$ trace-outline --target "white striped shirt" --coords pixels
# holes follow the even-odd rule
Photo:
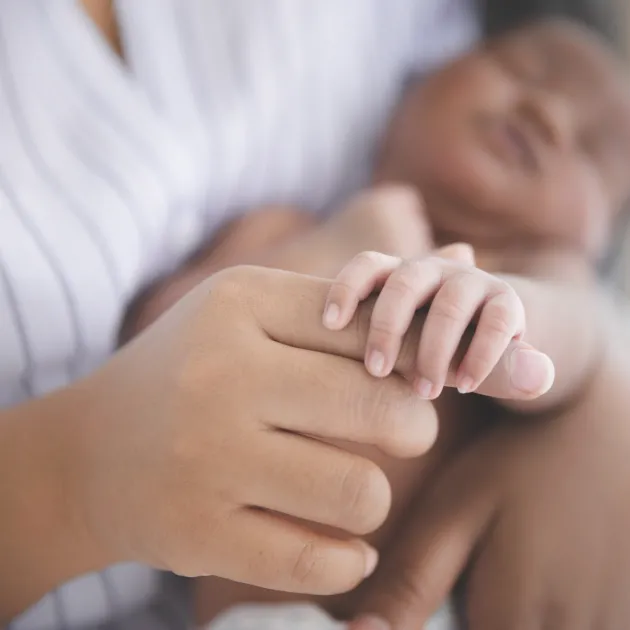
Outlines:
[[[228,217],[264,203],[295,203],[317,212],[326,210],[366,181],[372,153],[406,76],[412,70],[426,71],[470,45],[478,33],[469,0],[120,0],[116,4],[127,63],[121,62],[74,0],[0,0],[0,379],[0,407],[13,405],[63,386],[102,363],[113,350],[120,321],[130,298],[154,277],[176,266]],[[92,627],[145,608],[155,599],[153,627],[178,625],[163,591],[157,601],[158,575],[140,566],[123,566],[67,584],[15,621],[12,628],[21,630]],[[132,627],[142,627],[138,616]]]

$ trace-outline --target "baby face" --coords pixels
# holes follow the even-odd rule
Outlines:
[[[598,255],[606,243],[613,217],[630,197],[630,90],[620,65],[603,43],[572,23],[546,22],[513,33],[495,41],[465,57],[410,90],[391,126],[378,176],[414,183],[424,193],[434,227],[454,240],[467,240],[477,245],[507,245],[511,239],[556,242],[579,248],[590,255]]]

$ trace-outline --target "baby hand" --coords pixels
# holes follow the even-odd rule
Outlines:
[[[417,353],[416,372],[413,376],[414,386],[420,395],[429,399],[437,399],[446,383],[450,367],[471,324],[475,324],[475,330],[456,373],[455,384],[461,393],[474,392],[485,380],[500,360],[512,341],[522,338],[525,331],[525,313],[520,298],[508,283],[475,267],[472,251],[466,246],[452,246],[425,258],[406,260],[373,252],[364,252],[355,257],[339,274],[329,294],[324,318],[326,326],[332,329],[344,329],[353,317],[360,301],[365,300],[375,289],[382,287],[372,313],[365,358],[367,370],[376,377],[385,377],[391,373],[401,348],[402,339],[409,328],[417,310],[430,302]],[[547,377],[542,379],[550,385],[553,378],[553,366],[550,360],[541,363],[541,369],[547,370]]]

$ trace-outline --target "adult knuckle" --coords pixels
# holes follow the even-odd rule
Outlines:
[[[388,481],[382,471],[374,464],[368,460],[356,459],[355,458],[341,478],[341,500],[343,507],[343,519],[347,524],[349,530],[361,536],[370,533],[379,527],[385,519],[389,510],[390,498],[390,490]]]
[[[361,397],[357,412],[364,422],[369,423],[369,429],[375,440],[381,440],[387,436],[391,427],[392,421],[401,406],[401,400],[397,397],[392,396],[392,392],[387,381],[380,381],[375,383],[370,395]]]
[[[371,396],[362,398],[363,406],[360,410],[362,417],[369,418],[371,432],[376,443],[389,446],[396,442],[404,439],[404,435],[410,423],[417,419],[419,414],[423,415],[424,408],[427,403],[410,393],[408,386],[405,382],[395,386],[393,381],[384,380],[376,383]]]
[[[291,580],[302,588],[311,588],[320,583],[325,572],[326,564],[326,557],[315,540],[309,540],[304,543],[298,553],[291,570]]]
[[[231,313],[230,318],[238,312],[244,312],[251,311],[258,302],[264,298],[268,299],[270,295],[281,293],[283,276],[277,269],[258,267],[250,265],[239,265],[222,270],[213,275],[207,280],[208,293],[212,299],[210,303],[217,309],[221,310],[220,317],[225,318],[228,308]]]
[[[377,387],[366,388],[365,374],[362,367],[347,374],[334,372],[335,389],[333,395],[337,397],[339,407],[345,410],[342,420],[348,429],[371,440],[375,430],[374,411],[375,413],[374,398],[379,382],[374,383]]]
[[[225,299],[239,299],[246,287],[250,286],[252,281],[252,267],[246,266],[237,266],[222,270],[213,275],[211,281],[211,290],[213,295]]]

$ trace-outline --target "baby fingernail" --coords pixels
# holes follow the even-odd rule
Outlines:
[[[457,388],[460,394],[468,394],[472,392],[475,388],[473,379],[469,377],[463,377],[460,381]]]
[[[375,350],[369,353],[367,364],[368,371],[375,377],[381,377],[385,375],[385,357],[383,353]]]
[[[332,327],[336,326],[339,320],[340,316],[340,310],[338,305],[332,303],[326,306],[324,317],[324,323],[326,327]]]
[[[555,372],[553,364],[550,358],[546,355],[535,350],[519,349],[513,352],[510,358],[510,376],[513,387],[527,394],[536,395],[541,395],[547,392],[551,387],[553,383]]]
[[[432,382],[425,378],[421,378],[416,381],[415,389],[419,396],[426,399],[430,399],[434,397],[434,386]]]

